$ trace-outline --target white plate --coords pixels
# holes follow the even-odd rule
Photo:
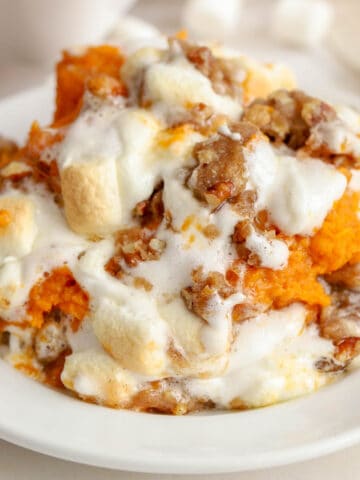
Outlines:
[[[268,467],[307,459],[326,454],[360,441],[360,370],[315,394],[276,406],[245,412],[192,415],[184,417],[174,417],[113,410],[85,403],[45,387],[25,377],[0,360],[0,437],[24,447],[61,458],[98,466],[136,471],[166,473],[205,473],[228,472]],[[35,118],[45,122],[49,116],[49,107],[52,103],[52,88],[50,84],[0,102],[0,132],[20,140],[24,138],[31,122]]]

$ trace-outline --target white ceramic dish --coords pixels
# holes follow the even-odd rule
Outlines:
[[[262,409],[245,412],[192,415],[184,417],[173,417],[112,410],[85,403],[52,390],[34,382],[0,361],[0,437],[24,447],[61,458],[98,466],[136,471],[166,473],[205,473],[228,472],[268,467],[307,459],[326,454],[353,444],[360,441],[360,411],[358,407],[360,396],[360,371],[355,372],[336,383],[312,395],[286,403]],[[45,123],[50,117],[49,105],[53,105],[51,83],[45,86],[15,96],[0,103],[0,132],[22,141],[31,122],[35,118]]]

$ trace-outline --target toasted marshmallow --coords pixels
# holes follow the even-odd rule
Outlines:
[[[113,126],[115,113],[111,108],[107,108],[99,115],[95,112],[87,111],[82,114],[70,128],[66,137],[60,148],[58,162],[66,217],[70,226],[74,231],[86,235],[103,235],[112,231],[121,224],[121,205],[117,177],[116,156],[121,149],[116,130]]]
[[[63,384],[69,389],[75,392],[80,396],[87,399],[93,400],[99,403],[114,407],[120,407],[125,405],[136,391],[136,382],[130,373],[123,370],[119,364],[104,352],[95,350],[87,350],[82,352],[74,353],[67,357],[61,377]]]
[[[35,218],[35,210],[33,202],[27,197],[19,195],[0,196],[0,210],[5,210],[9,216],[9,224],[0,227],[0,250],[2,259],[8,256],[22,257],[30,253],[37,232],[37,228]]]
[[[166,325],[159,315],[155,303],[146,292],[125,285],[108,274],[104,269],[104,265],[113,252],[112,242],[108,240],[102,240],[89,249],[79,262],[79,270],[74,272],[77,279],[89,293],[92,298],[92,309],[90,317],[94,333],[104,349],[123,367],[140,374],[157,375],[163,375],[167,367],[168,334]]]
[[[114,231],[130,220],[132,209],[137,202],[150,195],[156,181],[157,172],[150,169],[146,170],[147,153],[151,151],[151,144],[158,131],[158,123],[151,114],[142,110],[122,110],[109,107],[97,112],[86,112],[80,116],[71,128],[61,147],[58,164],[60,171],[66,218],[71,228],[75,231],[84,235],[105,235]]]
[[[206,334],[211,328],[206,322],[186,309],[184,302],[179,297],[171,302],[159,305],[159,312],[166,322],[169,327],[175,355],[170,354],[169,362],[174,373],[180,375],[188,375],[207,377],[219,375],[223,372],[227,363],[230,343],[230,329],[224,318],[223,326],[227,340],[222,346],[222,350],[215,353],[208,350],[206,343]]]
[[[288,67],[280,63],[264,63],[240,54],[237,50],[215,43],[209,43],[208,46],[215,57],[223,58],[232,63],[237,72],[237,77],[243,91],[243,99],[246,104],[258,97],[265,97],[275,90],[282,89],[290,90],[296,88],[297,84],[294,74]]]
[[[143,75],[143,91],[146,101],[156,107],[157,113],[162,112],[163,117],[168,118],[179,112],[199,103],[203,103],[213,108],[216,113],[226,114],[233,118],[237,118],[242,109],[239,101],[226,95],[219,95],[213,90],[210,80],[195,68],[185,57],[180,48],[177,52],[175,47],[169,58],[169,52],[148,48],[141,49],[129,57],[122,68],[122,77],[129,90],[136,96],[136,91],[139,82],[135,80]]]
[[[245,246],[252,252],[256,254],[260,261],[261,266],[275,270],[283,269],[288,264],[289,250],[287,245],[284,241],[275,239],[269,239],[257,232],[252,228],[250,233],[246,239]]]
[[[291,45],[303,47],[309,47],[320,43],[326,34],[328,30],[333,17],[333,11],[331,6],[326,0],[279,0],[274,11],[272,30],[274,36],[280,40]]]
[[[103,346],[123,367],[140,374],[161,376],[166,374],[168,339],[166,325],[159,316],[151,301],[140,292],[134,291],[129,291],[129,296],[120,303],[105,298],[100,300],[97,308],[92,317],[93,326],[95,334]]]
[[[241,111],[241,107],[240,102],[228,96],[215,93],[211,85],[210,80],[201,73],[188,61],[183,56],[179,56],[170,63],[157,63],[148,68],[145,75],[144,86],[146,98],[155,103],[159,102],[169,110],[182,108],[185,109],[191,106],[199,103],[203,103],[213,108],[215,112],[225,114],[232,118],[237,118]]]
[[[92,235],[96,234],[103,235],[115,230],[120,224],[121,220],[121,207],[117,182],[117,177],[116,166],[114,160],[106,159],[83,163],[79,163],[65,168],[61,174],[61,183],[66,217],[69,224],[72,229],[77,232],[86,235]]]

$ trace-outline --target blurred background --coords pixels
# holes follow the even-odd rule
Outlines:
[[[360,108],[360,30],[358,25],[360,17],[360,0],[50,0],[0,0],[0,98],[14,93],[45,81],[53,70],[54,64],[63,48],[75,48],[81,45],[103,42],[116,43],[131,51],[132,45],[141,45],[148,42],[158,43],[163,41],[159,31],[172,34],[184,28],[189,32],[190,37],[200,40],[218,40],[233,48],[267,62],[280,61],[291,66],[296,73],[300,86],[311,93],[336,102],[342,102]]]

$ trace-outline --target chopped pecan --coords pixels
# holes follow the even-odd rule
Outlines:
[[[130,407],[136,410],[141,411],[178,415],[182,415],[192,411],[214,408],[214,405],[210,400],[191,397],[182,384],[175,379],[171,378],[167,378],[160,381],[154,381],[148,384],[134,396]]]
[[[123,257],[117,254],[112,257],[109,260],[105,265],[105,271],[106,271],[111,275],[116,278],[119,279],[123,276],[123,270],[121,266],[121,262]]]
[[[323,357],[318,360],[315,364],[316,368],[326,373],[335,373],[344,371],[350,364],[360,353],[360,337],[349,337],[335,343],[335,347],[334,358]]]
[[[105,270],[111,275],[119,279],[124,276],[123,265],[123,261],[129,267],[135,267],[139,262],[153,260],[158,260],[165,248],[165,242],[154,235],[156,231],[166,216],[162,199],[163,184],[160,184],[154,191],[149,199],[139,202],[135,207],[133,211],[133,217],[138,221],[139,226],[121,230],[116,233],[116,251],[114,256],[109,260],[105,266]],[[149,290],[149,284],[145,287]]]
[[[242,220],[237,223],[234,229],[233,237],[232,238],[234,243],[238,243],[239,244],[243,243],[246,239],[248,235],[250,235],[252,227],[249,221],[247,220]]]
[[[124,261],[128,267],[135,267],[139,262],[159,259],[165,247],[165,242],[155,237],[154,236],[152,231],[148,229],[139,227],[134,227],[118,231],[116,237],[116,250],[115,254],[107,263],[104,268],[111,275],[117,278],[122,278],[124,273],[121,263]]]
[[[267,99],[257,99],[246,108],[242,118],[258,126],[264,134],[277,143],[285,143],[291,148],[296,149],[304,147],[311,134],[311,129],[320,123],[333,121],[337,116],[335,110],[328,104],[318,99],[309,96],[298,90],[291,91],[283,90],[279,90],[269,95]]]
[[[266,311],[268,307],[263,304],[242,303],[234,306],[232,313],[232,320],[236,323],[240,323],[255,317]]]
[[[332,273],[325,276],[326,281],[332,285],[339,286],[347,288],[358,291],[360,290],[360,262],[355,264],[347,264],[342,268]]]
[[[242,220],[237,223],[234,229],[234,232],[232,236],[232,240],[235,246],[237,253],[238,257],[241,261],[248,262],[251,257],[251,252],[246,248],[245,244],[247,236],[251,234],[252,226],[249,220]],[[255,263],[256,266],[256,260]]]
[[[344,364],[348,364],[356,357],[360,354],[360,337],[348,337],[341,341],[336,344],[336,348],[335,357],[338,361]]]
[[[163,183],[156,188],[151,196],[148,200],[141,201],[135,206],[134,213],[135,218],[139,219],[142,228],[146,228],[150,230],[156,230],[161,223],[164,217],[164,207],[162,197],[163,187]]]
[[[224,276],[218,272],[210,272],[205,278],[203,275],[202,269],[198,269],[193,272],[193,285],[182,289],[181,295],[186,305],[189,310],[205,320],[206,320],[212,315],[214,306],[214,300],[216,296],[220,296],[221,298],[225,299],[232,295],[236,292],[236,289],[229,284]]]
[[[324,373],[336,373],[341,372],[345,369],[346,365],[337,361],[336,359],[328,357],[322,357],[316,361],[315,364],[315,368]]]
[[[136,227],[120,230],[117,234],[116,240],[117,248],[117,254],[121,256],[129,267],[135,267],[140,261],[156,260],[159,258],[165,247],[164,241],[157,239],[153,236],[151,231],[144,228]]]
[[[226,201],[230,201],[235,204],[239,199],[245,190],[246,178],[245,161],[243,151],[244,145],[259,131],[256,127],[247,122],[241,122],[236,124],[231,125],[231,130],[235,133],[240,133],[242,140],[236,140],[224,135],[218,135],[206,141],[196,144],[194,148],[194,154],[195,158],[198,162],[198,166],[194,169],[188,183],[189,186],[199,198],[205,201],[213,208],[217,208]]]
[[[237,79],[239,76],[239,66],[229,59],[215,57],[208,47],[202,46],[192,45],[186,42],[182,41],[181,44],[183,50],[189,61],[205,76],[209,79],[215,92],[221,95],[228,95],[240,98],[242,92],[240,83]]]
[[[207,136],[217,131],[219,123],[226,121],[223,115],[215,114],[214,113],[211,107],[203,103],[199,103],[188,109],[180,118],[178,118],[172,126],[177,127],[181,125],[191,125],[193,129]]]
[[[334,358],[322,358],[316,363],[316,367],[322,371],[334,373],[344,370],[351,362],[356,357],[360,354],[360,293],[349,290],[336,287],[331,293],[332,305],[323,309],[320,318],[320,329],[321,335],[333,341],[335,346]]]
[[[253,222],[247,219],[238,222],[234,228],[234,232],[232,236],[232,240],[236,249],[239,259],[251,266],[261,266],[261,261],[259,257],[256,253],[250,251],[245,245],[247,237],[253,232],[259,233],[270,242],[276,238],[276,231],[269,224],[267,220],[267,215],[264,215],[264,218],[255,218]],[[258,227],[259,224],[261,228]]]
[[[306,123],[309,127],[313,127],[323,122],[331,122],[337,118],[336,112],[332,106],[321,100],[316,98],[307,97],[307,99],[304,103],[301,113],[302,117]]]
[[[360,337],[360,293],[345,289],[339,289],[335,288],[331,294],[332,301],[331,305],[323,309],[320,318],[320,330],[323,337],[339,342],[349,337]]]

